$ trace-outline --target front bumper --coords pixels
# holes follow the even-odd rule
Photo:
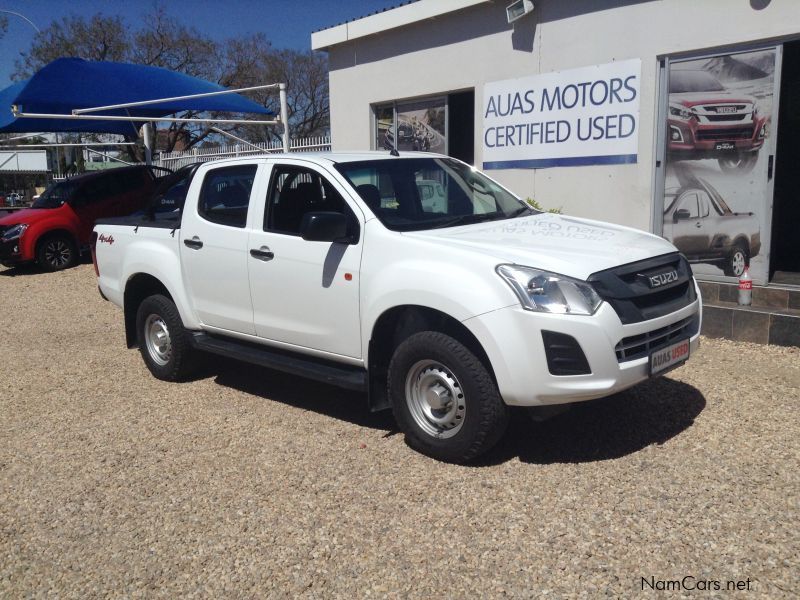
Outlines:
[[[649,355],[631,360],[617,360],[616,345],[622,340],[664,328],[696,315],[697,319],[696,331],[690,338],[690,355],[698,349],[702,307],[699,289],[695,285],[697,300],[679,310],[651,320],[623,325],[614,309],[605,301],[594,316],[555,315],[526,311],[517,305],[504,308],[469,319],[463,322],[479,340],[487,354],[496,377],[500,393],[508,405],[535,406],[567,403],[604,397],[628,388],[649,378]],[[541,330],[558,332],[572,337],[578,342],[586,357],[591,373],[584,375],[552,375],[549,370]]]
[[[731,124],[723,123],[699,123],[694,120],[684,121],[673,119],[668,119],[668,152],[691,156],[698,158],[715,158],[735,153],[758,151],[763,146],[766,135],[767,122],[765,118],[760,118],[746,123],[735,123]]]
[[[9,241],[0,240],[0,262],[7,265],[20,263],[25,261],[21,252],[22,247],[20,239],[17,238]]]

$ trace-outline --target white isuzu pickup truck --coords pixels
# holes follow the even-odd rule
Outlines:
[[[155,377],[173,382],[188,377],[200,353],[220,354],[366,393],[371,410],[391,409],[410,446],[428,455],[449,462],[468,462],[495,445],[505,431],[510,406],[540,407],[608,396],[683,363],[698,344],[701,316],[700,294],[687,260],[666,240],[635,229],[537,211],[473,167],[445,156],[423,153],[372,153],[256,156],[202,164],[165,196],[186,195],[173,212],[97,222],[93,252],[101,295],[123,308],[128,347],[138,346],[149,369]],[[420,188],[434,182],[441,200],[427,203]]]

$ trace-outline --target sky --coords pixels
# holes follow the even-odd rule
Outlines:
[[[188,26],[193,27],[212,38],[220,40],[262,31],[276,48],[310,49],[310,35],[312,31],[336,25],[345,21],[401,4],[406,0],[163,0],[159,3],[172,15]],[[123,17],[131,28],[137,29],[144,16],[153,10],[155,3],[149,0],[0,0],[0,11],[12,11],[22,14],[43,30],[53,22],[70,15],[90,17],[99,12]],[[18,16],[4,13],[8,18],[8,31],[0,41],[0,90],[10,85],[15,63],[21,52],[29,49],[36,33],[30,24]]]

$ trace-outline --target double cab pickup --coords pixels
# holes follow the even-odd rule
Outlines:
[[[537,211],[473,167],[447,156],[408,152],[398,156],[387,153],[341,153],[255,156],[202,164],[193,172],[181,210],[163,216],[100,220],[95,228],[94,257],[102,295],[123,309],[128,347],[137,347],[153,376],[170,381],[185,379],[196,365],[199,352],[223,355],[364,392],[372,410],[391,409],[410,446],[440,460],[466,463],[490,449],[503,436],[512,406],[543,407],[608,396],[682,364],[698,346],[701,314],[700,295],[688,262],[669,241],[635,229]],[[439,200],[425,201],[433,188]]]

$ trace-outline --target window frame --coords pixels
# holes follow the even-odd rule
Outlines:
[[[246,229],[250,212],[252,206],[253,192],[257,185],[256,178],[258,171],[258,163],[246,163],[242,164],[227,165],[211,168],[205,172],[200,187],[196,209],[199,218],[208,223],[234,229]],[[252,176],[253,180],[250,186],[244,218],[241,224],[226,223],[210,218],[204,207],[204,198],[206,193],[207,185],[212,177],[216,174],[223,171],[233,171],[243,169],[252,169]]]
[[[302,239],[302,233],[275,229],[268,226],[273,213],[272,193],[276,186],[277,178],[287,172],[307,172],[319,178],[322,186],[326,185],[341,198],[344,210],[349,222],[351,245],[359,243],[361,223],[355,210],[351,205],[352,200],[348,201],[347,193],[331,174],[325,173],[315,165],[281,161],[271,163],[269,180],[264,195],[264,207],[263,216],[260,226],[261,232],[273,235],[279,235]]]

